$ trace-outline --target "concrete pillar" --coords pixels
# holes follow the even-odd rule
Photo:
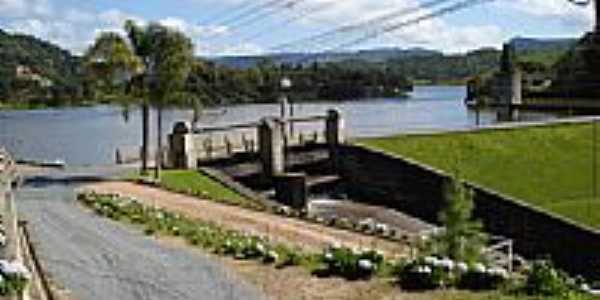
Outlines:
[[[522,83],[523,73],[517,68],[515,68],[511,73],[511,94],[510,101],[511,105],[518,105],[522,104]]]
[[[174,125],[172,134],[169,135],[169,150],[170,166],[177,169],[196,169],[198,166],[198,154],[195,146],[193,133],[191,132],[190,125],[186,122],[179,122]]]
[[[276,175],[283,173],[285,169],[284,141],[282,132],[283,128],[283,124],[280,120],[273,118],[265,118],[261,120],[259,127],[259,149],[263,170],[263,174],[268,178],[272,178]]]
[[[343,143],[345,139],[344,134],[344,120],[340,112],[336,109],[332,109],[327,111],[326,128],[326,141],[328,145],[332,146],[336,146]]]
[[[276,199],[278,202],[296,209],[302,209],[306,207],[307,203],[307,196],[308,192],[307,190],[306,175],[298,173],[287,173],[283,174],[280,174],[275,177],[274,183],[276,195]]]
[[[339,145],[344,143],[345,139],[344,132],[344,120],[340,112],[336,109],[332,109],[327,112],[326,127],[325,134],[326,140],[329,150],[329,154],[330,160],[332,164],[333,171],[336,171],[337,169],[339,157],[338,156],[338,149]]]

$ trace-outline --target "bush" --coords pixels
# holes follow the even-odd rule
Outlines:
[[[370,250],[364,252],[342,247],[331,247],[325,251],[321,258],[322,262],[325,266],[325,269],[321,271],[327,275],[340,276],[350,280],[361,279],[368,279],[372,277],[382,265],[383,261],[383,255],[375,251]]]
[[[395,275],[399,277],[399,282],[403,288],[410,290],[428,290],[441,288],[456,287],[463,289],[474,290],[492,290],[497,289],[506,283],[509,278],[508,272],[501,268],[487,268],[480,262],[469,267],[465,262],[455,262],[449,259],[441,259],[432,256],[419,259],[415,261],[403,264],[396,268]]]
[[[438,288],[451,285],[449,284],[452,280],[452,273],[448,270],[446,270],[440,266],[437,266],[433,263],[429,262],[425,259],[421,259],[404,265],[400,271],[399,276],[399,281],[402,287],[403,288],[409,290],[427,290],[438,289]]]
[[[561,271],[556,270],[551,262],[542,260],[533,263],[532,268],[527,277],[525,288],[527,294],[536,296],[559,297],[568,297],[571,289],[568,283],[568,276]]]

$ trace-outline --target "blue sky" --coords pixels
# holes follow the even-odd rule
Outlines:
[[[429,0],[187,0],[146,0],[142,1],[126,0],[102,0],[92,1],[70,0],[0,0],[0,27],[8,31],[31,34],[58,44],[76,53],[83,53],[99,32],[108,30],[119,31],[125,19],[134,19],[141,23],[156,21],[183,31],[195,41],[197,53],[201,55],[229,55],[252,54],[277,51],[312,51],[336,49],[351,50],[378,47],[424,47],[450,52],[461,52],[478,47],[499,47],[503,41],[515,36],[538,37],[577,37],[592,28],[592,7],[578,7],[565,0],[496,0],[439,18],[423,21],[387,34],[374,34],[399,23],[403,23],[435,11],[435,8],[422,8],[409,15],[404,14],[385,23],[351,30],[316,41],[299,43],[295,41],[344,25],[352,24],[390,13],[418,7]],[[266,3],[270,5],[245,19],[234,20],[242,11],[237,8],[245,4],[255,6]],[[357,44],[345,47],[340,46],[366,36],[374,37]],[[442,7],[464,0],[448,0]],[[283,44],[289,44],[281,49],[275,47]],[[291,18],[294,22],[285,21]]]

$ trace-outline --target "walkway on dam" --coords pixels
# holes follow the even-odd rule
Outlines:
[[[121,224],[95,216],[78,205],[75,201],[74,189],[81,184],[93,182],[108,175],[115,170],[108,169],[90,174],[89,170],[49,171],[42,175],[30,176],[25,179],[24,186],[18,193],[18,207],[23,218],[29,221],[32,234],[42,261],[53,279],[70,291],[73,299],[90,300],[118,299],[123,300],[177,300],[199,299],[232,300],[237,299],[258,300],[264,298],[256,289],[235,278],[224,266],[208,257],[194,252],[179,248],[171,248]]]

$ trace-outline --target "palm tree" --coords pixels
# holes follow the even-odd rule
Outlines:
[[[129,20],[125,24],[125,30],[127,34],[127,41],[116,33],[106,33],[99,36],[94,44],[86,54],[85,59],[89,68],[94,73],[103,74],[95,78],[105,78],[100,82],[112,82],[127,86],[126,93],[133,96],[140,101],[142,108],[142,174],[146,174],[148,166],[149,118],[150,105],[156,106],[158,114],[158,141],[155,178],[159,178],[162,161],[162,111],[164,106],[179,103],[183,103],[185,99],[195,99],[182,91],[194,61],[193,52],[193,45],[190,39],[180,32],[155,23],[152,23],[145,27],[138,26],[135,22]],[[128,76],[119,76],[124,73]]]
[[[162,120],[162,112],[164,107],[168,105],[183,104],[193,97],[188,93],[183,91],[194,62],[193,47],[193,42],[182,33],[156,24],[152,24],[147,28],[152,40],[153,50],[151,55],[154,69],[150,87],[150,91],[154,98],[153,101],[157,108],[157,125],[158,139],[155,177],[159,180],[163,157]]]

